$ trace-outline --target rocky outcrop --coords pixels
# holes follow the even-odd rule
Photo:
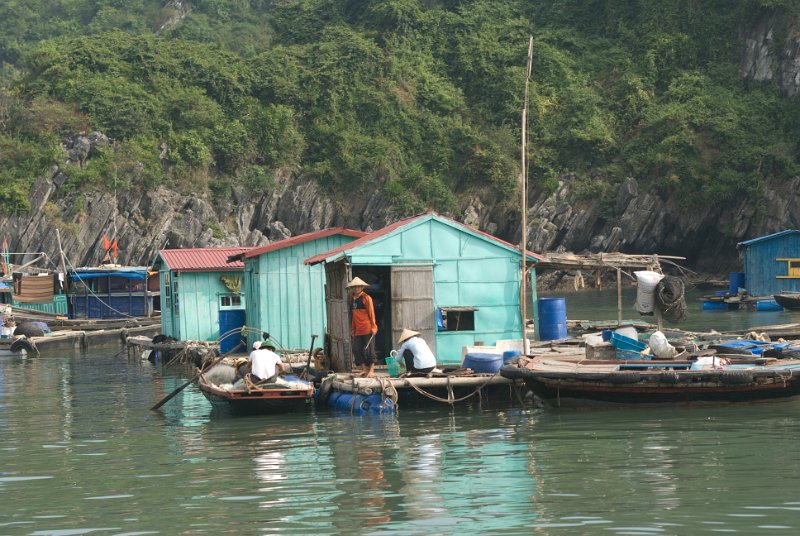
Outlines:
[[[103,236],[117,237],[121,264],[146,265],[152,262],[158,250],[165,248],[212,247],[241,245],[258,246],[299,234],[334,226],[371,230],[382,227],[392,220],[390,203],[377,191],[337,200],[327,196],[314,181],[300,174],[286,173],[278,177],[277,186],[273,191],[254,197],[252,191],[237,190],[227,204],[220,204],[201,194],[184,195],[162,186],[151,192],[129,191],[118,195],[105,191],[62,193],[62,189],[72,168],[84,164],[98,148],[107,146],[110,140],[100,133],[74,135],[62,145],[67,159],[62,165],[53,167],[30,188],[30,212],[0,215],[0,232],[8,237],[11,251],[28,253],[13,260],[14,264],[22,264],[33,259],[38,252],[46,252],[53,268],[59,264],[58,228],[68,267],[97,265],[103,257]]]
[[[169,30],[174,28],[186,17],[190,10],[187,6],[184,6],[184,2],[181,0],[168,0],[164,6],[164,10],[167,14],[167,18],[160,26],[159,31]]]
[[[800,28],[789,28],[785,37],[778,43],[774,42],[777,30],[786,24],[786,16],[773,13],[764,16],[746,29],[743,33],[744,50],[740,64],[740,72],[744,78],[760,82],[769,81],[774,79],[778,81],[782,94],[788,97],[793,97],[800,93]]]
[[[759,206],[747,197],[711,206],[701,206],[674,196],[665,197],[655,192],[643,191],[634,178],[626,178],[619,187],[616,198],[616,215],[612,218],[604,217],[600,201],[580,200],[572,190],[570,180],[561,180],[556,191],[548,195],[540,195],[530,210],[532,217],[528,226],[529,246],[535,251],[563,250],[574,251],[615,251],[646,254],[654,253],[687,257],[688,264],[702,271],[722,272],[739,267],[737,243],[747,239],[800,226],[800,177],[789,181],[769,181],[764,185]]]
[[[115,198],[112,192],[61,193],[60,189],[72,166],[81,165],[107,138],[98,133],[74,137],[65,144],[68,162],[54,167],[30,189],[31,211],[25,214],[0,215],[0,231],[8,237],[12,251],[30,253],[25,259],[14,258],[16,265],[32,259],[35,252],[46,252],[54,267],[59,263],[57,228],[68,266],[90,266],[98,264],[103,255],[103,236],[117,236],[122,264],[143,265],[151,263],[160,248],[255,246],[336,225],[369,231],[382,227],[394,219],[389,201],[378,191],[362,193],[343,199],[330,198],[315,182],[302,174],[286,173],[278,177],[276,189],[256,197],[244,190],[237,190],[226,205],[215,202],[201,194],[185,195],[164,187],[148,192],[128,191]],[[800,228],[800,179],[765,184],[761,195],[762,209],[746,198],[699,209],[696,204],[643,189],[635,178],[626,178],[618,186],[611,203],[582,197],[576,190],[573,174],[564,174],[554,192],[531,191],[528,215],[528,247],[534,251],[614,251],[687,256],[689,265],[710,273],[739,268],[736,245],[739,241],[789,228]],[[477,195],[463,199],[463,210],[452,217],[515,244],[519,242],[521,231],[518,210]]]

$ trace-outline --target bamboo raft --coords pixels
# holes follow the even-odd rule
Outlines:
[[[458,369],[448,373],[432,373],[422,376],[391,377],[381,374],[371,378],[358,377],[351,374],[335,373],[328,376],[321,381],[317,403],[326,404],[333,393],[343,393],[364,398],[373,397],[373,402],[378,400],[375,395],[382,401],[388,399],[393,406],[413,406],[433,403],[438,404],[454,405],[474,401],[482,405],[494,400],[507,397],[511,402],[522,401],[522,383],[504,378],[497,373],[474,373],[468,369]]]

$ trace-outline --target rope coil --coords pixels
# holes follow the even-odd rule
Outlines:
[[[657,283],[655,290],[655,304],[664,318],[673,323],[677,323],[687,318],[688,314],[688,310],[685,298],[685,288],[682,279],[674,276],[666,276]]]

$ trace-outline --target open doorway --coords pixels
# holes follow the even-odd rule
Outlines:
[[[372,298],[373,302],[378,330],[375,340],[375,348],[379,366],[385,364],[385,358],[393,348],[391,316],[392,307],[391,302],[391,271],[389,266],[352,266],[352,276],[360,278],[370,285],[365,292]]]

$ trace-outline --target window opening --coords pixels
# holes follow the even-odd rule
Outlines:
[[[470,307],[458,307],[446,308],[437,309],[437,331],[475,331],[475,312],[478,308]]]
[[[777,276],[777,278],[800,278],[800,258],[778,258],[777,261],[785,261],[787,264],[787,275],[784,276],[782,275]]]

